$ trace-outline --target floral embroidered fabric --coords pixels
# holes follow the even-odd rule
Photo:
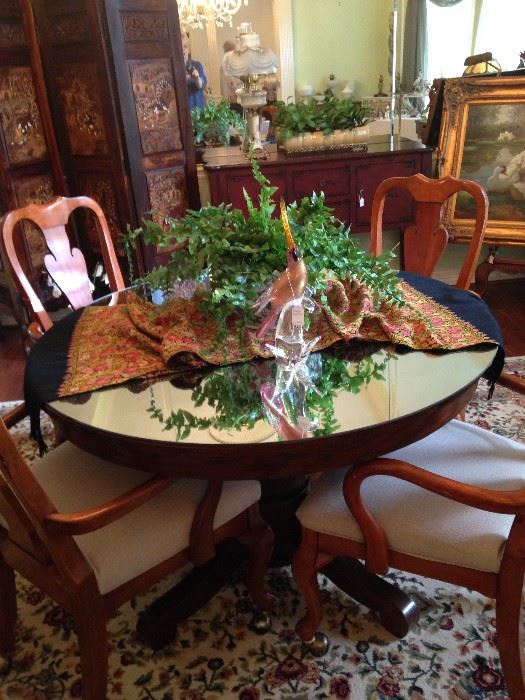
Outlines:
[[[208,363],[217,365],[243,362],[258,357],[270,357],[270,351],[255,336],[255,329],[246,331],[241,339],[234,325],[226,338],[218,340],[216,325],[198,310],[198,296],[190,300],[174,299],[160,307],[145,301],[130,291],[124,304],[107,307],[94,306],[85,309],[76,324],[70,344],[67,371],[59,390],[60,397],[84,392],[142,377],[150,377],[173,371],[177,367],[197,367]],[[322,337],[315,349],[326,348],[341,340],[361,339],[366,341],[387,342],[418,350],[454,350],[486,343],[498,343],[498,338],[491,337],[474,325],[404,280],[399,283],[405,304],[401,306],[384,305],[377,310],[365,285],[347,280],[343,283],[334,280],[328,291],[328,302],[313,318],[309,334]]]

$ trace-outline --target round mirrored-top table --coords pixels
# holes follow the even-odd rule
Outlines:
[[[231,366],[182,371],[169,375],[133,381],[66,398],[52,399],[57,394],[54,374],[65,369],[69,339],[76,320],[57,322],[33,348],[26,372],[26,389],[36,386],[33,410],[43,404],[64,437],[91,453],[127,466],[173,476],[215,480],[258,479],[262,482],[261,513],[275,531],[275,565],[287,563],[298,544],[300,528],[294,514],[307,489],[309,475],[375,458],[425,437],[459,414],[472,396],[479,378],[486,373],[493,377],[499,365],[497,344],[453,351],[424,352],[355,342],[312,354],[308,360],[311,383],[305,398],[286,406],[290,418],[306,415],[314,425],[310,437],[282,441],[266,418],[260,394],[262,384],[277,382],[275,360],[259,360]],[[194,569],[186,579],[141,614],[138,627],[140,636],[155,649],[170,641],[178,622],[201,606],[238,565],[239,553],[218,551],[216,558]],[[396,636],[403,636],[417,619],[417,608],[405,594],[368,572],[355,560],[338,558],[322,571],[351,596],[378,611],[385,627]],[[473,296],[454,290],[470,305]]]
[[[90,394],[51,401],[46,408],[67,438],[87,450],[126,465],[161,473],[200,478],[245,479],[271,479],[318,472],[375,457],[424,437],[458,414],[468,401],[480,377],[490,365],[496,353],[495,348],[480,348],[449,352],[389,351],[383,347],[367,355],[360,351],[360,361],[328,351],[313,354],[309,361],[311,378],[318,391],[307,390],[306,411],[319,425],[311,437],[283,442],[265,418],[259,393],[261,383],[275,380],[275,361],[261,361],[215,368],[204,373],[187,372],[148,383],[133,382],[99,390]]]

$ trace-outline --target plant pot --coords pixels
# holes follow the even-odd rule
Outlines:
[[[283,147],[288,151],[302,150],[305,146],[304,145],[304,136],[309,136],[309,134],[301,134],[294,136],[287,139],[283,142]]]
[[[353,134],[354,143],[367,143],[369,139],[369,125],[365,125],[360,127],[356,127],[351,130]]]
[[[346,134],[345,130],[339,129],[335,129],[332,135],[332,141],[333,147],[341,147],[345,145],[345,134]]]

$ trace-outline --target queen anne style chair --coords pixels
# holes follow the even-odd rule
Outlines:
[[[469,193],[474,199],[476,210],[473,232],[455,285],[459,288],[468,289],[474,276],[480,253],[488,215],[488,198],[482,187],[476,182],[469,180],[463,180],[448,176],[440,179],[431,179],[419,173],[408,177],[392,177],[383,181],[376,190],[372,204],[370,253],[377,255],[382,252],[382,219],[386,197],[397,188],[407,190],[413,197],[415,209],[415,224],[407,227],[403,235],[403,269],[431,277],[438,261],[448,243],[449,235],[441,221],[443,206],[447,199],[456,193],[462,191]]]
[[[348,556],[364,560],[367,570],[385,575],[390,567],[468,587],[495,599],[497,641],[505,680],[513,700],[525,699],[523,644],[522,595],[525,570],[525,446],[455,419],[431,435],[411,445],[369,462],[327,473],[313,483],[311,491],[298,509],[297,515],[302,527],[302,541],[292,563],[294,577],[306,600],[308,613],[296,625],[296,631],[305,642],[317,637],[317,647],[327,648],[327,639],[315,634],[322,616],[322,606],[316,573],[338,556]]]
[[[219,482],[166,478],[119,466],[86,453],[67,441],[30,466],[22,458],[4,423],[0,419],[0,652],[5,653],[15,645],[16,597],[15,570],[72,614],[79,644],[83,700],[101,700],[106,697],[108,659],[107,620],[120,605],[189,561],[201,564],[213,556],[215,545],[229,537],[237,538],[249,547],[248,589],[253,600],[261,609],[269,610],[271,601],[264,588],[264,575],[272,551],[273,534],[257,512],[261,486],[255,481]]]
[[[111,291],[117,291],[125,288],[106,218],[102,209],[96,201],[86,196],[70,197],[57,197],[46,204],[33,204],[11,211],[4,215],[0,221],[1,238],[5,252],[30,319],[28,334],[31,339],[35,340],[51,327],[53,322],[38,296],[24,268],[21,243],[15,239],[15,226],[25,220],[29,220],[41,229],[49,252],[44,259],[46,269],[54,282],[67,299],[73,310],[90,304],[93,300],[88,272],[83,254],[78,248],[72,247],[65,228],[72,212],[79,208],[85,208],[92,211],[96,217],[97,231],[104,265]]]

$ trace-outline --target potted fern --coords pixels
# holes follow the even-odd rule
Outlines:
[[[226,146],[230,145],[230,135],[232,129],[242,131],[244,124],[241,115],[232,109],[228,101],[224,99],[219,101],[214,100],[213,97],[209,97],[206,107],[202,108],[194,108],[191,112],[193,134],[196,146]]]

